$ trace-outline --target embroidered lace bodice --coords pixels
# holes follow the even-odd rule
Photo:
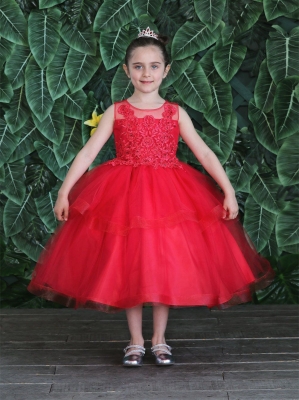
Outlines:
[[[114,135],[116,150],[116,157],[106,163],[116,165],[130,165],[134,166],[147,165],[155,167],[183,168],[176,155],[179,133],[178,116],[179,118],[178,104],[166,102],[161,107],[154,109],[140,109],[133,106],[126,100],[115,103]]]

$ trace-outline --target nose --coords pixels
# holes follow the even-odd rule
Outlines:
[[[148,68],[144,68],[143,73],[144,76],[149,76],[150,74],[150,72]]]

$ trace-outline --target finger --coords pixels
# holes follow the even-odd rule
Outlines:
[[[64,210],[64,220],[67,221],[68,219],[68,210]]]

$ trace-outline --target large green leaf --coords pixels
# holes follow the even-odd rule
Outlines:
[[[45,69],[41,69],[36,62],[32,56],[26,68],[25,74],[26,84],[25,91],[26,89],[26,97],[29,105],[35,116],[42,122],[50,113],[54,104],[49,92],[46,81],[46,73]]]
[[[219,79],[217,79],[210,84],[211,91],[212,95],[212,107],[205,114],[205,118],[216,128],[220,130],[225,132],[228,130],[231,118],[232,102],[232,90],[230,84],[226,83]]]
[[[34,146],[37,151],[39,156],[43,161],[46,165],[60,181],[62,181],[63,181],[69,169],[68,165],[61,167],[59,165],[56,159],[53,148],[48,143],[47,145],[37,141],[34,144]],[[46,196],[50,193],[48,193],[44,195]]]
[[[278,192],[280,186],[278,178],[272,175],[268,172],[256,172],[250,183],[250,192],[257,203],[268,211],[277,214],[280,212],[282,205],[282,200],[279,199]]]
[[[42,9],[52,7],[56,5],[64,2],[66,0],[39,0],[39,8]]]
[[[272,113],[267,114],[258,108],[257,107],[254,100],[252,99],[249,104],[249,112],[248,116],[252,123],[254,128],[256,137],[263,146],[270,151],[276,154],[278,153],[279,147],[275,135],[274,119]]]
[[[41,135],[37,129],[31,118],[26,121],[25,125],[21,127],[19,131],[18,131],[13,135],[17,135],[18,138],[20,138],[15,149],[12,154],[9,158],[9,163],[10,163],[23,158],[34,151],[34,146],[33,144],[35,140],[41,139]]]
[[[49,91],[51,96],[54,101],[59,98],[67,92],[69,88],[66,80],[65,71],[65,65],[68,54],[70,49],[67,45],[62,42],[61,41],[58,48],[54,58],[48,67],[46,73],[46,79]]]
[[[36,126],[41,133],[48,139],[52,142],[58,145],[61,143],[64,133],[64,114],[63,105],[61,101],[57,100],[54,105],[52,109],[50,114],[41,122],[35,117],[33,117]]]
[[[16,203],[16,204],[21,205],[24,201],[26,189],[24,183],[24,171],[25,163],[24,158],[13,163],[11,162],[5,165],[5,179],[4,186],[2,191],[8,198]]]
[[[236,134],[237,124],[237,118],[235,113],[233,112],[231,116],[230,126],[226,132],[221,131],[213,126],[204,119],[202,125],[203,129],[203,133],[209,140],[208,144],[216,154],[222,164],[226,162],[231,152]]]
[[[134,88],[131,82],[131,81],[126,75],[122,67],[122,65],[120,65],[117,70],[115,74],[112,82],[111,93],[112,100],[113,102],[118,101],[120,101],[129,97],[133,94],[134,90]]]
[[[135,16],[134,11],[132,5],[132,0],[115,0],[111,3],[109,0],[105,0],[98,11],[94,23],[94,31],[99,32],[106,31],[108,32],[115,31],[132,21]]]
[[[256,292],[257,298],[260,303],[267,304],[298,304],[299,275],[298,262],[298,255],[294,254],[290,254],[286,255],[283,255],[277,259],[271,257],[270,259],[271,265],[276,272],[276,276],[274,281],[271,285],[264,289]]]
[[[193,60],[193,57],[187,57],[187,58],[180,60],[174,60],[170,63],[171,67],[168,73],[166,79],[165,77],[160,87],[160,89],[164,89],[168,87],[173,84],[174,81],[177,80],[178,76],[181,76],[186,70],[190,65]]]
[[[226,1],[224,0],[214,0],[213,2],[210,0],[202,0],[198,1],[194,1],[194,5],[196,13],[201,21],[209,27],[210,31],[214,31],[220,23],[222,18],[225,7]]]
[[[5,103],[9,103],[13,95],[13,89],[9,80],[5,74],[3,70],[1,71],[0,72],[0,102]]]
[[[297,133],[287,138],[283,143],[278,153],[277,160],[277,168],[278,176],[281,182],[285,186],[294,185],[299,183],[299,142],[298,131]]]
[[[267,19],[269,21],[285,14],[294,12],[298,7],[298,1],[296,0],[264,0],[263,3],[264,7],[264,11]]]
[[[3,225],[6,236],[10,236],[14,235],[19,232],[20,232],[27,227],[34,216],[34,209],[35,205],[30,192],[26,194],[24,200],[21,205],[20,205],[9,199],[6,203],[4,210],[3,219]]]
[[[81,89],[92,77],[98,68],[101,62],[101,59],[99,55],[93,56],[86,54],[81,53],[71,48],[66,61],[66,76],[67,82],[71,92],[75,92]]]
[[[147,0],[143,1],[137,0],[132,0],[132,4],[135,15],[138,17],[144,14],[149,15],[153,21],[161,9],[163,2],[163,0]]]
[[[35,199],[35,202],[38,214],[43,223],[44,223],[50,232],[53,233],[59,224],[56,218],[53,210],[58,196],[58,191],[61,185],[61,182],[57,182],[56,186],[49,192],[44,196]]]
[[[130,42],[130,36],[128,31],[124,28],[120,28],[116,31],[107,33],[105,32],[101,34],[100,39],[100,50],[102,59],[106,69],[108,70],[114,67],[120,63],[123,59],[125,55],[126,50]]]
[[[67,16],[70,22],[76,29],[80,30],[84,29],[93,23],[96,14],[100,6],[103,1],[101,0],[67,0],[62,4],[61,8]]]
[[[278,257],[280,256],[282,252],[281,249],[278,248],[276,237],[275,226],[269,238],[267,241],[265,246],[261,251],[261,255],[264,257]]]
[[[20,137],[18,133],[12,133],[7,123],[2,119],[0,119],[0,166],[2,166],[8,159],[15,149],[16,147]]]
[[[213,54],[213,59],[215,67],[218,73],[225,82],[229,82],[239,69],[243,60],[244,60],[246,54],[247,48],[239,43],[233,42],[225,46],[221,45],[217,45],[215,50]]]
[[[289,35],[279,26],[274,25],[272,26],[277,30],[269,33],[270,37],[267,41],[266,47],[267,51],[267,64],[271,75],[276,85],[283,79],[289,76],[299,75],[298,55],[299,39],[299,27],[292,29]]]
[[[207,112],[210,108],[212,104],[212,99],[211,92],[207,78],[201,66],[197,61],[193,61],[187,69],[182,74],[173,84],[175,89],[185,103],[192,108],[198,111]]]
[[[30,58],[31,54],[29,47],[19,45],[15,45],[15,46],[11,54],[6,63],[5,68],[5,73],[10,80],[12,87],[14,90],[20,87],[24,84],[25,80],[25,69]]]
[[[267,58],[262,63],[260,67],[258,78],[255,86],[254,95],[255,102],[258,108],[262,111],[266,113],[272,110],[273,106],[273,102],[276,88],[276,86],[269,72],[267,65]]]
[[[3,65],[10,56],[14,48],[15,44],[7,40],[0,36],[0,71]]]
[[[22,231],[16,234],[11,238],[14,244],[32,260],[37,261],[41,251],[45,248],[46,242],[50,239],[50,235],[46,228],[43,224],[40,219],[35,216],[22,230]]]
[[[273,230],[277,216],[274,214],[266,210],[257,203],[251,195],[249,195],[245,203],[244,227],[249,235],[259,253],[265,246],[270,237],[271,233]]]
[[[28,107],[25,96],[25,89],[23,85],[19,89],[15,90],[13,97],[9,103],[10,108],[6,111],[5,116],[6,121],[12,133],[14,133],[20,129],[26,122],[30,115]]]
[[[78,28],[74,27],[68,20],[65,15],[61,20],[62,24],[60,32],[61,36],[67,45],[76,50],[85,54],[94,55],[96,54],[96,38],[90,26],[83,31],[78,30]]]
[[[299,103],[295,94],[295,88],[299,81],[299,76],[294,77],[290,77],[283,80],[278,84],[274,100],[275,133],[278,140],[288,137],[292,135],[298,131]]]
[[[247,191],[247,187],[251,179],[257,170],[259,165],[255,164],[251,165],[246,159],[243,161],[237,159],[234,165],[230,165],[226,167],[226,172],[236,192],[241,191]]]
[[[60,145],[54,145],[54,152],[57,160],[60,167],[62,167],[69,163],[77,154],[81,150],[82,146],[81,127],[81,121],[66,117],[65,120],[65,133]]]
[[[236,36],[248,30],[256,23],[260,16],[263,11],[263,6],[262,2],[257,1],[253,0],[242,0],[238,1],[232,0],[227,0],[226,5],[223,16],[223,19],[225,23],[225,27],[222,33],[223,40],[223,44],[225,45],[232,42]]]
[[[174,37],[172,44],[171,55],[172,53],[172,59],[176,60],[183,59],[209,47],[219,38],[222,26],[218,26],[212,33],[206,25],[199,21],[197,22],[187,21],[177,32]]]
[[[17,4],[14,0],[1,0],[0,5],[0,35],[13,43],[27,45],[27,24],[22,12]]]
[[[69,117],[76,119],[82,119],[83,105],[85,101],[87,96],[83,90],[80,90],[74,93],[66,93],[62,98],[64,106],[64,114]]]
[[[59,33],[61,24],[59,21],[60,15],[60,11],[55,8],[47,10],[35,10],[31,11],[28,21],[28,37],[30,48],[36,61],[41,68],[45,68],[53,59],[60,41],[60,37]]]
[[[26,175],[25,182],[26,187],[27,185],[27,190],[30,191],[32,198],[37,198],[45,194],[49,191],[56,185],[57,179],[51,171],[46,166],[38,156],[37,152],[33,152],[30,156],[28,162],[26,159],[26,166],[25,175]]]

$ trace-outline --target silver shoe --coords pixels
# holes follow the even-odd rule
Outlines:
[[[172,365],[174,364],[174,360],[171,352],[172,348],[169,345],[165,344],[158,344],[151,347],[152,354],[155,356],[155,361],[156,365],[163,366]],[[156,351],[160,351],[164,352],[157,355],[155,353]]]
[[[123,359],[123,366],[130,367],[138,367],[143,365],[143,357],[145,353],[145,349],[143,346],[137,345],[129,345],[123,350],[126,354]],[[128,349],[130,349],[131,348],[134,350],[131,350],[127,353],[126,353]]]

